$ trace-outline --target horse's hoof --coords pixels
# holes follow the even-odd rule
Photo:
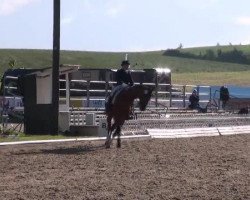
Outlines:
[[[119,141],[117,144],[117,148],[121,148],[121,143]]]
[[[107,140],[105,143],[105,145],[106,149],[110,148],[110,144]]]
[[[105,144],[106,149],[110,148],[110,144]]]

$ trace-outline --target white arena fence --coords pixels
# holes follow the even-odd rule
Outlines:
[[[152,97],[147,110],[150,110],[150,114],[155,113],[155,115],[160,115],[169,112],[189,112],[187,108],[189,104],[189,97],[195,87],[199,93],[200,99],[200,105],[205,108],[209,103],[209,108],[212,110],[218,110],[220,102],[217,98],[213,98],[214,94],[212,94],[210,86],[185,85],[171,84],[162,84],[146,83],[142,83],[142,85],[151,85],[156,87],[152,95]],[[69,107],[71,119],[71,123],[75,125],[85,125],[85,117],[86,113],[96,113],[97,121],[97,125],[99,116],[101,116],[104,111],[105,101],[106,98],[110,93],[116,82],[95,81],[77,80],[70,80],[70,93],[86,94],[81,96],[71,95],[66,100],[66,97],[61,97],[59,102],[64,103],[69,102]],[[83,86],[80,88],[72,88],[72,83],[74,86],[75,82]],[[93,84],[97,85],[101,85],[103,89],[97,89],[93,88]],[[65,91],[65,88],[60,88],[60,91]],[[137,112],[136,101],[134,105]],[[146,111],[143,115],[147,116],[148,114]],[[169,90],[165,90],[166,86],[168,86]],[[201,88],[203,92],[199,92]],[[141,83],[135,83],[137,85]]]

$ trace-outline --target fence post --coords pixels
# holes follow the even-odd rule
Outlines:
[[[67,73],[66,76],[66,100],[67,112],[69,110],[70,104],[70,85],[71,83],[69,77],[69,73]]]
[[[86,86],[87,92],[87,107],[89,107],[90,101],[89,103],[90,99],[90,90],[89,92],[90,88],[90,80],[88,80],[87,83],[87,88]]]
[[[199,93],[200,90],[200,86],[198,85],[197,85],[197,93],[199,96],[200,91]]]
[[[155,106],[158,107],[158,78],[156,78],[155,85]]]
[[[213,101],[212,100],[212,90],[210,85],[209,88],[209,95],[210,93],[209,98],[209,102]]]
[[[169,106],[172,107],[172,84],[170,84],[170,94],[169,92],[170,96],[169,103],[170,101]]]
[[[74,115],[76,115],[74,111],[74,107],[72,107],[73,121],[73,125],[76,125],[76,116]]]
[[[8,107],[7,110],[5,106],[6,98],[6,76],[4,76],[3,79],[3,92],[2,107],[1,117],[2,121],[2,133],[5,133],[5,125],[7,128],[8,116]]]
[[[105,81],[105,97],[109,96],[108,95],[108,81]]]
[[[183,106],[185,109],[186,105],[186,85],[183,85]]]

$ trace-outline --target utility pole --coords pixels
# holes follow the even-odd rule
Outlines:
[[[53,58],[52,77],[52,117],[51,115],[52,122],[51,133],[49,134],[58,134],[58,125],[59,105],[59,75],[60,55],[60,0],[54,0],[54,12],[53,31]]]

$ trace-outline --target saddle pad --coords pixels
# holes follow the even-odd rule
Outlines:
[[[120,85],[116,87],[112,90],[110,97],[111,96],[112,99],[111,104],[115,104],[114,103],[117,97],[121,92],[121,91],[129,86],[126,85]]]

